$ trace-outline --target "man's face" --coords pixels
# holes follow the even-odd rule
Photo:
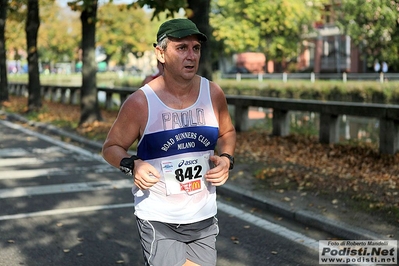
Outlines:
[[[192,79],[198,71],[198,68],[200,57],[201,44],[198,40],[197,36],[190,36],[180,39],[170,38],[169,42],[165,51],[164,50],[165,70],[174,75],[178,75],[186,79]]]

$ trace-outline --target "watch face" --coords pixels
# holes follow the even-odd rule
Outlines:
[[[139,158],[135,155],[134,155],[129,158],[124,158],[121,160],[119,169],[124,173],[128,175],[133,175],[134,164],[134,160],[136,160]]]
[[[132,175],[132,170],[130,168],[122,166],[120,166],[120,170],[127,175]]]

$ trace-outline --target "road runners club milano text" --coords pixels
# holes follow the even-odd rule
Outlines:
[[[205,126],[206,124],[204,112],[203,108],[198,108],[194,111],[190,110],[179,112],[172,112],[162,113],[163,130],[191,127],[200,126]],[[206,147],[211,144],[209,140],[205,137],[203,135],[199,135],[195,132],[181,132],[183,133],[175,134],[174,138],[170,138],[166,143],[164,143],[161,149],[166,152],[169,148],[177,142],[187,139],[197,140],[201,143]],[[187,142],[178,144],[178,150],[195,147],[195,142]]]

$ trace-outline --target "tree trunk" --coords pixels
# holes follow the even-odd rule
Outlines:
[[[97,7],[98,3],[97,0],[93,0],[81,13],[82,33],[82,50],[83,56],[82,77],[81,100],[80,105],[81,109],[81,113],[79,125],[96,121],[101,121],[102,119],[99,107],[97,93],[96,75],[97,69],[95,58],[95,28],[97,12]]]
[[[189,18],[197,25],[198,29],[208,37],[208,41],[202,45],[200,63],[199,67],[198,74],[205,77],[210,80],[212,80],[212,65],[210,44],[211,38],[211,32],[209,22],[210,0],[188,0],[188,7],[193,10],[193,16]]]
[[[40,110],[42,103],[40,85],[39,68],[38,63],[37,40],[38,32],[40,24],[39,15],[39,0],[28,0],[28,13],[26,23],[26,29],[28,58],[28,90],[29,94],[28,99],[28,112]]]
[[[5,31],[6,17],[8,5],[8,0],[0,0],[0,103],[9,100],[8,89],[7,71],[6,57],[5,36]]]

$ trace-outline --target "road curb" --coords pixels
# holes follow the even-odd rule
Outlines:
[[[260,193],[252,191],[226,183],[222,186],[217,188],[218,194],[227,197],[233,198],[250,204],[260,209],[273,212],[284,217],[301,223],[307,226],[319,229],[344,239],[355,240],[378,240],[385,239],[385,237],[364,229],[355,227],[345,223],[327,218],[326,217],[310,211],[292,208],[278,201],[268,198]]]

